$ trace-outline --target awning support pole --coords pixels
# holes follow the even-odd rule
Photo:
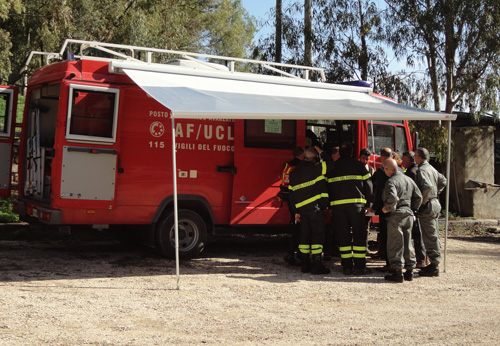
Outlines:
[[[374,155],[373,164],[374,171],[376,171],[375,156],[376,152],[375,151],[374,131],[373,120],[370,120],[371,131],[372,147],[372,155]]]
[[[175,246],[176,273],[177,283],[177,290],[181,289],[180,288],[180,284],[179,261],[179,251],[178,228],[178,210],[177,187],[177,179],[176,156],[176,151],[175,128],[175,121],[172,113],[171,112],[172,134],[172,156],[173,178],[173,190],[174,212]]]
[[[449,202],[450,180],[451,182],[450,175],[451,149],[451,136],[452,124],[450,119],[448,122],[448,140],[447,163],[447,169],[446,176],[448,180],[446,187],[446,193],[445,216],[445,237],[444,248],[443,267],[443,271],[446,272],[446,268],[447,246],[448,231],[449,221]]]

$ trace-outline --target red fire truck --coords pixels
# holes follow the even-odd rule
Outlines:
[[[28,84],[19,155],[19,196],[14,205],[16,211],[24,218],[56,226],[89,225],[99,228],[127,225],[144,228],[145,242],[156,247],[162,255],[174,257],[173,175],[172,167],[170,111],[138,86],[127,74],[110,72],[110,61],[136,59],[132,56],[140,49],[147,51],[141,56],[164,53],[184,57],[167,64],[180,68],[230,70],[207,62],[207,58],[221,61],[229,58],[208,56],[203,61],[198,54],[68,40],[59,54],[55,54],[59,61],[50,63],[34,72]],[[178,119],[175,123],[179,218],[179,256],[186,258],[198,255],[203,248],[209,234],[245,226],[266,225],[267,232],[275,232],[279,225],[286,225],[289,220],[288,209],[277,199],[283,163],[291,159],[292,148],[305,145],[309,140],[317,140],[325,149],[347,141],[353,142],[357,153],[361,148],[375,146],[374,153],[385,147],[391,147],[400,152],[413,148],[407,121],[316,120],[220,119]],[[80,54],[75,56],[67,52],[68,46],[80,44]],[[269,63],[239,59],[244,63]],[[84,56],[84,48],[91,52]],[[114,56],[103,57],[103,52]]]
[[[0,168],[0,198],[10,197],[11,191],[12,156],[13,154],[14,138],[16,118],[16,110],[18,91],[15,87],[0,85]]]

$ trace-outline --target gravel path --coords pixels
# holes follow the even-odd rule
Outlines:
[[[220,238],[211,243],[201,258],[181,263],[180,290],[176,290],[175,263],[158,256],[149,249],[127,249],[112,240],[86,240],[70,237],[64,239],[0,240],[0,345],[26,346],[43,345],[59,346],[110,345],[432,345],[489,345],[500,344],[500,238],[465,238],[448,240],[447,271],[437,278],[417,278],[412,282],[398,284],[385,282],[380,272],[362,277],[342,276],[338,261],[326,263],[333,269],[331,274],[321,277],[300,273],[299,268],[286,265],[281,260],[287,241],[284,237],[268,238]],[[381,266],[381,262],[371,261],[369,267]]]

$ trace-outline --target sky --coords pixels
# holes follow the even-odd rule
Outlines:
[[[275,0],[242,0],[243,7],[251,14],[255,16],[258,20],[260,16],[261,17],[265,17],[268,13],[269,15],[269,10],[270,8],[275,6],[276,2]]]
[[[257,21],[261,21],[265,20],[269,17],[270,13],[270,9],[276,5],[276,0],[242,0],[243,7],[253,16],[255,17]],[[271,30],[270,26],[263,29],[259,26],[256,28],[259,30],[254,37],[257,39],[261,36],[266,34]]]

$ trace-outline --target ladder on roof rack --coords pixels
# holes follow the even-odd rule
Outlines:
[[[51,60],[56,59],[62,60],[72,47],[72,45],[78,45],[78,54],[73,55],[74,58],[81,59],[91,59],[92,57],[84,55],[85,49],[92,48],[116,57],[108,60],[119,59],[148,64],[153,63],[153,54],[164,55],[177,55],[184,59],[191,60],[210,66],[210,64],[200,59],[212,59],[224,61],[228,67],[230,72],[235,72],[235,66],[236,62],[256,65],[275,72],[287,77],[296,78],[301,78],[279,69],[280,68],[291,68],[301,72],[305,80],[309,80],[311,71],[319,73],[323,82],[327,81],[323,68],[305,66],[247,59],[189,52],[127,45],[70,39],[66,39],[59,53],[48,53],[35,51],[31,52],[21,72],[25,73],[31,60],[34,55],[44,55],[46,58],[46,64],[50,64]]]

